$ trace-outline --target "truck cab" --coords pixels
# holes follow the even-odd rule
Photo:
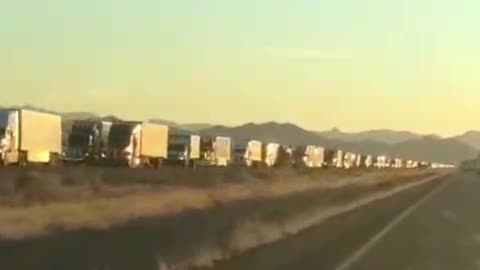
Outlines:
[[[244,165],[245,163],[245,159],[247,154],[248,142],[247,140],[241,140],[243,141],[235,142],[233,149],[233,163],[236,165]]]
[[[195,167],[197,161],[200,157],[200,136],[191,134],[189,132],[176,130],[169,133],[168,138],[168,149],[167,162],[171,165],[182,165],[188,167],[190,166]]]
[[[120,122],[118,123],[114,123],[111,128],[109,133],[107,147],[107,157],[110,162],[117,165],[126,165],[130,167],[135,167],[140,165],[140,148],[139,150],[140,141],[141,123],[137,122]]]
[[[82,120],[74,122],[68,138],[68,150],[65,159],[75,161],[86,161],[98,162],[103,160],[106,158],[107,150],[108,137],[112,124],[111,122]]]

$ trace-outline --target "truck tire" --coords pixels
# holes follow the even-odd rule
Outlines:
[[[165,162],[164,158],[158,158],[156,162],[155,166],[158,170],[158,168],[162,168],[164,165],[164,160]]]
[[[189,160],[189,167],[194,168],[194,169],[197,168],[197,161],[196,159],[193,159]]]
[[[60,164],[60,158],[58,153],[50,153],[50,157],[48,165],[52,167],[58,167]]]
[[[17,166],[21,168],[26,167],[27,163],[27,153],[22,151],[23,152],[19,152],[18,160],[17,162]]]
[[[0,158],[0,166],[2,167],[6,167],[10,164],[9,163],[6,157],[6,153],[2,153],[1,157]]]

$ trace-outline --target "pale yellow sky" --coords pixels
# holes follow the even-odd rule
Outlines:
[[[384,128],[451,135],[478,128],[476,123],[480,116],[480,77],[476,74],[480,67],[478,17],[475,11],[480,8],[478,1],[464,1],[460,4],[447,1],[383,1],[379,0],[318,2],[313,0],[285,1],[174,1],[101,1],[48,0],[42,3],[28,0],[21,3],[9,2],[0,12],[0,87],[4,96],[2,105],[31,104],[63,111],[89,111],[137,119],[156,117],[181,122],[203,122],[232,125],[268,121],[293,122],[308,129],[321,130],[336,127],[348,131]]]

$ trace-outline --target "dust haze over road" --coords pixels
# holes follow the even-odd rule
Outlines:
[[[349,172],[333,170],[328,172],[297,172],[289,170],[267,174],[263,171],[225,171],[221,174],[205,171],[210,180],[203,183],[182,180],[181,174],[175,177],[180,180],[173,185],[165,175],[149,181],[148,171],[141,177],[127,181],[127,185],[120,183],[110,184],[108,170],[97,175],[110,187],[93,195],[109,202],[130,197],[128,185],[142,183],[147,186],[147,191],[140,189],[141,196],[147,196],[146,205],[150,205],[145,215],[134,216],[131,222],[124,220],[116,225],[118,221],[106,226],[98,226],[93,223],[64,226],[72,223],[46,223],[48,230],[55,230],[47,235],[33,234],[26,239],[0,241],[0,260],[10,269],[94,269],[189,269],[193,267],[221,267],[225,263],[234,262],[257,249],[286,241],[295,235],[340,213],[353,210],[372,201],[381,200],[372,205],[382,205],[383,199],[398,193],[405,194],[439,184],[438,174],[428,171],[365,171]],[[196,189],[204,192],[213,189],[209,194],[212,203],[194,207],[186,205],[184,209],[178,208],[173,212],[158,212],[162,205],[157,195],[173,189],[178,190],[188,189],[191,196]],[[54,217],[55,207],[66,203],[75,205],[78,201],[74,198],[58,198],[47,203],[50,210],[40,222],[47,222],[49,216]],[[110,208],[100,207],[94,213],[110,213],[105,217],[111,217]],[[36,208],[28,203],[24,206],[12,205],[13,210],[25,207],[30,210]],[[125,203],[123,208],[129,217],[129,203]],[[139,192],[136,185],[132,197]],[[115,193],[120,186],[121,196]],[[173,169],[169,174],[179,174]],[[187,197],[178,197],[188,202]],[[148,181],[158,183],[151,185]]]

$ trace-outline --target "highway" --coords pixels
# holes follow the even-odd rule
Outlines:
[[[388,270],[445,269],[480,269],[480,216],[477,209],[480,204],[480,175],[458,172],[413,188],[331,219],[295,235],[288,236],[277,242],[255,248],[224,261],[218,261],[212,266],[200,270],[242,270],[246,269],[273,270],[301,269],[340,270]],[[221,211],[212,213],[208,217],[199,212],[192,212],[181,216],[136,223],[105,231],[60,232],[53,235],[15,242],[0,242],[0,269],[36,270],[67,269],[87,270],[96,269],[126,270],[131,269],[154,270],[175,268],[159,266],[158,254],[177,256],[175,252],[182,250],[196,242],[227,236],[229,227],[228,222],[232,217]],[[247,205],[238,205],[233,212],[247,215],[256,204],[252,202]],[[206,233],[207,228],[214,230]]]
[[[264,270],[301,269],[363,270],[386,269],[392,270],[441,269],[480,269],[480,176],[472,173],[454,173],[443,180],[432,182],[343,215],[282,241],[255,249],[227,261],[221,262],[211,269],[260,269]]]

